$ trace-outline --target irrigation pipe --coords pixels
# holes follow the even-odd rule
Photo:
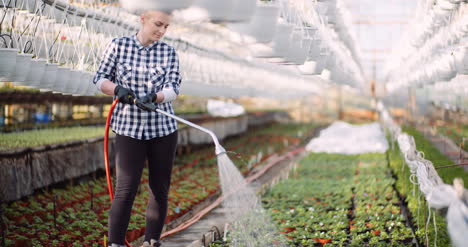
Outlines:
[[[446,168],[460,166],[464,166],[468,165],[468,163],[462,163],[458,164],[454,164],[452,165],[440,166],[434,168],[436,169]]]

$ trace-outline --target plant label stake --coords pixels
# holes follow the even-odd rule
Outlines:
[[[93,200],[94,198],[93,187],[90,183],[89,187],[90,191],[90,210],[93,210]]]
[[[55,229],[57,229],[56,218],[57,218],[56,215],[57,217],[56,206],[56,201],[57,195],[54,195],[53,200],[53,209],[54,225]]]
[[[6,236],[5,238],[6,232],[5,234],[7,227],[5,225],[3,218],[3,209],[4,208],[0,207],[0,225],[1,235],[2,239],[1,240],[2,246],[6,246]]]

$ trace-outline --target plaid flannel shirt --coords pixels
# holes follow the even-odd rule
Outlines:
[[[160,91],[164,88],[171,88],[178,95],[181,82],[181,76],[179,72],[179,62],[175,49],[164,42],[160,41],[155,42],[147,46],[143,46],[138,40],[135,34],[131,36],[113,39],[110,45],[106,48],[100,65],[93,80],[95,84],[100,80],[105,78],[115,83],[131,90],[136,94],[137,98],[141,98],[149,93],[155,93]],[[135,105],[118,103],[114,111],[111,121],[111,127],[114,132],[120,135],[128,136],[136,139],[145,140],[168,135],[177,130],[177,122],[173,119],[158,113],[145,111],[140,109]],[[174,114],[173,108],[171,102],[158,104],[159,109],[163,110],[169,113]]]

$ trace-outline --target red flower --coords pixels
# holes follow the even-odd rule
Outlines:
[[[284,227],[283,229],[285,230],[284,233],[288,233],[296,230],[296,228],[294,227]]]
[[[328,243],[332,241],[332,239],[326,239],[316,238],[311,239],[322,244],[324,244]]]

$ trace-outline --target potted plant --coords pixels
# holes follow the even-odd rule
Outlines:
[[[89,75],[88,72],[79,70],[81,71],[77,71],[80,73],[80,79],[78,82],[79,85],[73,95],[77,96],[80,95],[85,95],[88,89],[91,85],[90,84],[90,80],[91,80]]]
[[[297,31],[293,34],[291,43],[292,42],[290,54],[291,54],[290,60],[294,63],[300,65],[304,64],[306,60],[309,53],[309,50],[312,43],[312,39],[308,38],[302,38],[302,34],[301,36]]]
[[[123,8],[132,13],[139,14],[146,10],[159,10],[171,12],[171,11],[188,7],[192,4],[193,0],[143,0],[139,1],[125,0],[120,0],[120,3]]]
[[[24,85],[23,83],[25,82],[31,66],[30,65],[33,55],[28,53],[18,53],[17,56],[16,61],[15,70],[13,74],[13,79],[12,81],[17,85]]]
[[[290,50],[291,42],[291,35],[293,30],[293,26],[291,24],[285,23],[279,23],[276,30],[275,35],[273,39],[273,48],[276,56],[281,57],[287,57]]]
[[[36,88],[40,86],[40,83],[45,71],[45,65],[48,61],[45,59],[41,59],[36,57],[31,60],[29,72],[25,81],[25,82],[27,86]]]
[[[456,71],[455,61],[452,56],[453,55],[448,54],[447,55],[440,57],[440,59],[434,62],[437,64],[437,71],[438,79],[442,81],[449,81],[456,76],[457,70]]]
[[[252,17],[256,10],[256,0],[235,0],[237,1],[233,1],[228,17],[227,16],[226,21],[233,22],[246,22],[250,21]]]
[[[462,45],[464,46],[459,46],[455,52],[454,51],[455,58],[455,62],[457,73],[462,74],[468,74],[468,45]]]
[[[274,36],[276,30],[277,20],[279,12],[278,6],[275,4],[271,4],[259,3],[256,7],[255,11],[249,21],[245,23],[237,23],[229,24],[230,28],[247,36],[246,38],[248,41],[262,43],[267,43],[271,42]]]
[[[19,50],[14,48],[0,48],[0,81],[12,81],[13,79],[17,57]]]
[[[69,71],[71,77],[70,78],[69,82],[68,82],[66,87],[63,89],[64,93],[69,94],[75,94],[75,93],[79,87],[81,82],[81,75],[82,75],[80,71],[75,69],[71,69],[70,72]]]
[[[56,82],[57,73],[57,69],[59,65],[58,63],[46,63],[45,66],[45,70],[42,78],[40,82],[41,91],[52,91],[54,87],[54,83]]]
[[[194,0],[193,5],[194,6],[200,8],[207,12],[204,12],[211,21],[216,22],[220,22],[227,21],[229,16],[231,15],[231,11],[234,5],[235,0],[216,1],[218,0]]]
[[[90,83],[88,88],[85,94],[85,95],[89,96],[93,96],[97,94],[99,91],[95,84],[92,82],[93,78],[93,75],[88,75],[88,82]]]
[[[70,69],[66,67],[62,66],[58,66],[56,80],[54,84],[54,93],[65,93],[65,89],[67,88],[69,83],[70,83],[71,77]]]

